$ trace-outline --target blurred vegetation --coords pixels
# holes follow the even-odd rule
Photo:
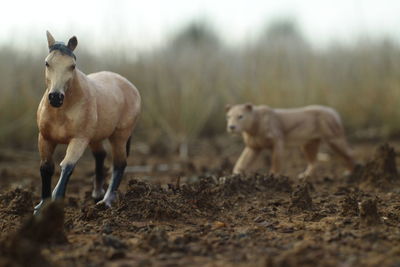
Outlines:
[[[192,23],[172,37],[165,46],[156,51],[141,54],[136,58],[127,57],[129,51],[115,51],[100,56],[92,54],[83,44],[77,49],[78,67],[86,73],[102,70],[115,71],[125,76],[137,86],[143,97],[143,114],[136,134],[137,138],[150,144],[164,142],[176,147],[189,143],[197,138],[225,134],[225,121],[224,106],[229,103],[252,102],[256,104],[267,104],[273,107],[295,107],[311,104],[322,104],[334,107],[341,113],[346,127],[353,138],[387,138],[400,136],[400,46],[392,40],[376,40],[364,39],[352,45],[335,44],[323,49],[313,48],[304,37],[294,21],[278,20],[268,26],[257,41],[238,48],[225,45],[209,25],[204,23]],[[36,122],[36,109],[44,89],[44,62],[46,41],[44,37],[43,48],[33,52],[20,51],[8,46],[0,47],[0,146],[35,147],[37,131]]]

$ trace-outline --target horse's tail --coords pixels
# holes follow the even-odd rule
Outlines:
[[[130,153],[131,140],[131,136],[130,136],[127,141],[126,146],[126,153],[128,157]]]

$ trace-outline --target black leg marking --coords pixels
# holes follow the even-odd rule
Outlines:
[[[54,173],[54,163],[52,162],[46,162],[40,166],[40,172],[42,180],[42,196],[41,194],[42,199],[50,198],[51,196],[51,179]]]
[[[116,192],[121,182],[124,172],[126,165],[126,163],[123,164],[118,166],[114,166],[112,177],[112,179],[109,190],[111,192]]]
[[[106,151],[102,150],[104,151],[100,151],[93,153],[93,155],[95,159],[95,173],[94,188],[96,189],[100,187],[102,189],[105,177],[105,174],[104,163],[106,156]],[[101,196],[99,199],[95,199],[96,202],[101,200],[102,198]]]
[[[51,197],[51,179],[54,173],[54,163],[52,162],[46,162],[40,165],[40,172],[42,180],[42,191],[41,200],[39,204],[34,207],[34,214],[37,214],[44,203],[45,200]]]
[[[62,170],[59,181],[58,182],[53,192],[52,198],[55,199],[64,198],[66,190],[67,185],[70,177],[72,173],[75,166],[76,165],[66,165]]]
[[[96,178],[98,181],[102,181],[104,178],[104,162],[106,157],[106,153],[105,151],[102,151],[93,153],[95,160],[95,170]]]

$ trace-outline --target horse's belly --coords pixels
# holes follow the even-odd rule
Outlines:
[[[311,140],[319,139],[321,138],[320,134],[311,133],[307,135],[299,135],[288,137],[285,138],[285,145],[289,147],[296,147],[301,146],[310,141]]]
[[[108,138],[114,133],[116,129],[116,125],[114,124],[110,124],[106,125],[104,124],[96,130],[93,137],[92,136],[92,141],[100,141]]]
[[[314,121],[310,119],[306,119],[299,123],[292,126],[290,130],[285,133],[285,143],[289,146],[296,146],[301,145],[305,143],[310,140],[315,139],[321,138],[321,134],[320,130],[316,127],[317,123]]]
[[[273,146],[273,142],[271,139],[265,138],[261,138],[251,137],[253,138],[248,138],[246,141],[246,143],[248,146],[253,148],[256,149],[270,148]]]
[[[133,128],[134,123],[136,114],[134,110],[133,106],[127,105],[126,101],[127,102],[135,103],[135,100],[130,100],[123,97],[115,97],[104,98],[98,99],[97,109],[98,111],[97,121],[97,125],[96,130],[94,135],[94,139],[105,139],[111,136],[116,130],[121,129],[126,129]]]
[[[97,125],[96,130],[94,134],[94,139],[105,139],[114,133],[119,124],[122,111],[123,104],[117,102],[112,105],[98,105],[98,110]]]

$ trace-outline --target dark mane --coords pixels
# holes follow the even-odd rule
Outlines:
[[[62,42],[56,42],[56,43],[49,47],[49,53],[55,50],[57,50],[61,52],[62,54],[67,55],[74,58],[76,61],[76,57],[71,49],[70,49]]]

